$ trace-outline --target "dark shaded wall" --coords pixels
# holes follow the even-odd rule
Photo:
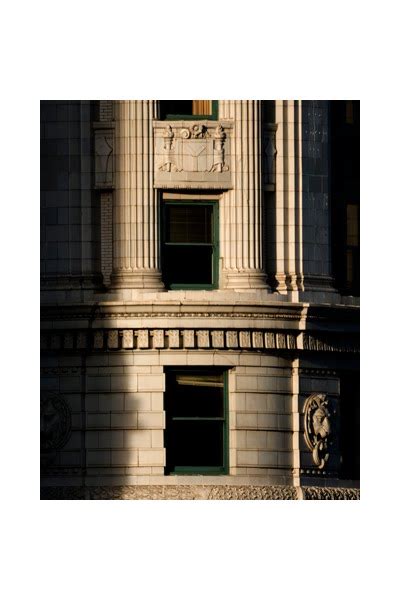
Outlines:
[[[42,101],[40,110],[41,114],[41,273],[48,281],[57,279],[59,285],[68,277],[70,285],[73,281],[82,283],[82,278],[90,280],[100,270],[99,257],[99,219],[100,213],[96,196],[93,190],[92,175],[92,132],[91,127],[93,104],[89,101]]]

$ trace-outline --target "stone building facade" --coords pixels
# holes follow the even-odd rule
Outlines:
[[[347,101],[103,101],[42,101],[41,106],[41,242],[42,248],[41,361],[41,498],[355,499],[359,497],[359,399],[358,174],[359,103]]]

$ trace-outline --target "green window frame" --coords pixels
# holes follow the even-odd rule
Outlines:
[[[165,395],[166,427],[164,431],[164,446],[166,450],[166,460],[165,475],[177,474],[204,475],[226,474],[229,472],[228,382],[228,369],[197,367],[166,368],[166,388]],[[183,379],[183,384],[179,386],[178,381]]]
[[[162,120],[218,120],[218,100],[212,100],[211,102],[212,110],[211,114],[207,115],[192,115],[188,114],[168,113],[163,116],[163,110],[161,107]],[[160,101],[161,103],[164,101]]]
[[[163,280],[167,289],[176,290],[180,289],[209,290],[218,288],[219,274],[219,205],[217,200],[200,200],[163,200],[162,204],[161,259],[161,265]],[[171,241],[171,206],[178,214],[180,210],[184,213],[185,207],[198,209],[210,206],[210,230],[208,234],[209,239],[205,241],[188,240],[184,241]],[[185,261],[197,254],[200,260],[196,262],[198,269],[193,265],[187,266],[186,271],[183,266],[180,273],[177,267],[185,264]],[[196,281],[196,275],[201,276],[201,270],[208,271],[210,275],[205,275],[203,281]],[[194,276],[192,281],[186,280],[190,273]]]

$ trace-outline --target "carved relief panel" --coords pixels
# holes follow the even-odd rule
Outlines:
[[[155,121],[154,127],[155,161],[154,183],[155,187],[164,188],[182,188],[227,189],[232,187],[231,178],[231,166],[230,141],[232,125],[224,122],[206,121],[202,122],[178,121]]]
[[[307,398],[304,408],[304,435],[307,446],[312,454],[313,463],[320,469],[324,468],[329,458],[329,449],[331,434],[331,415],[328,409],[328,402],[326,394],[318,393],[314,393]]]
[[[272,191],[275,189],[276,177],[276,133],[277,125],[267,123],[263,125],[262,136],[262,176],[263,188],[268,191]]]
[[[94,126],[94,143],[95,165],[95,187],[98,189],[108,189],[114,187],[114,130],[110,124],[96,123]]]

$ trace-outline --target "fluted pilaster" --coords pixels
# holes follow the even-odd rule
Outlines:
[[[153,186],[153,133],[152,122],[158,115],[158,101],[115,101],[116,177],[115,198],[113,216],[113,264],[112,283],[114,287],[125,288],[163,288],[159,266],[157,209],[157,193]]]
[[[225,288],[267,288],[265,275],[263,267],[262,202],[261,159],[261,101],[252,100],[248,101],[221,101],[219,105],[219,119],[234,119],[235,130],[232,140],[233,173],[234,189],[225,193],[222,200],[223,226],[221,243],[224,262],[223,268]]]
[[[276,139],[277,153],[276,198],[276,277],[278,284],[278,291],[284,294],[291,293],[292,299],[298,301],[298,292],[304,290],[303,260],[302,221],[303,217],[302,204],[301,151],[301,101],[276,101],[276,122],[278,126]]]

